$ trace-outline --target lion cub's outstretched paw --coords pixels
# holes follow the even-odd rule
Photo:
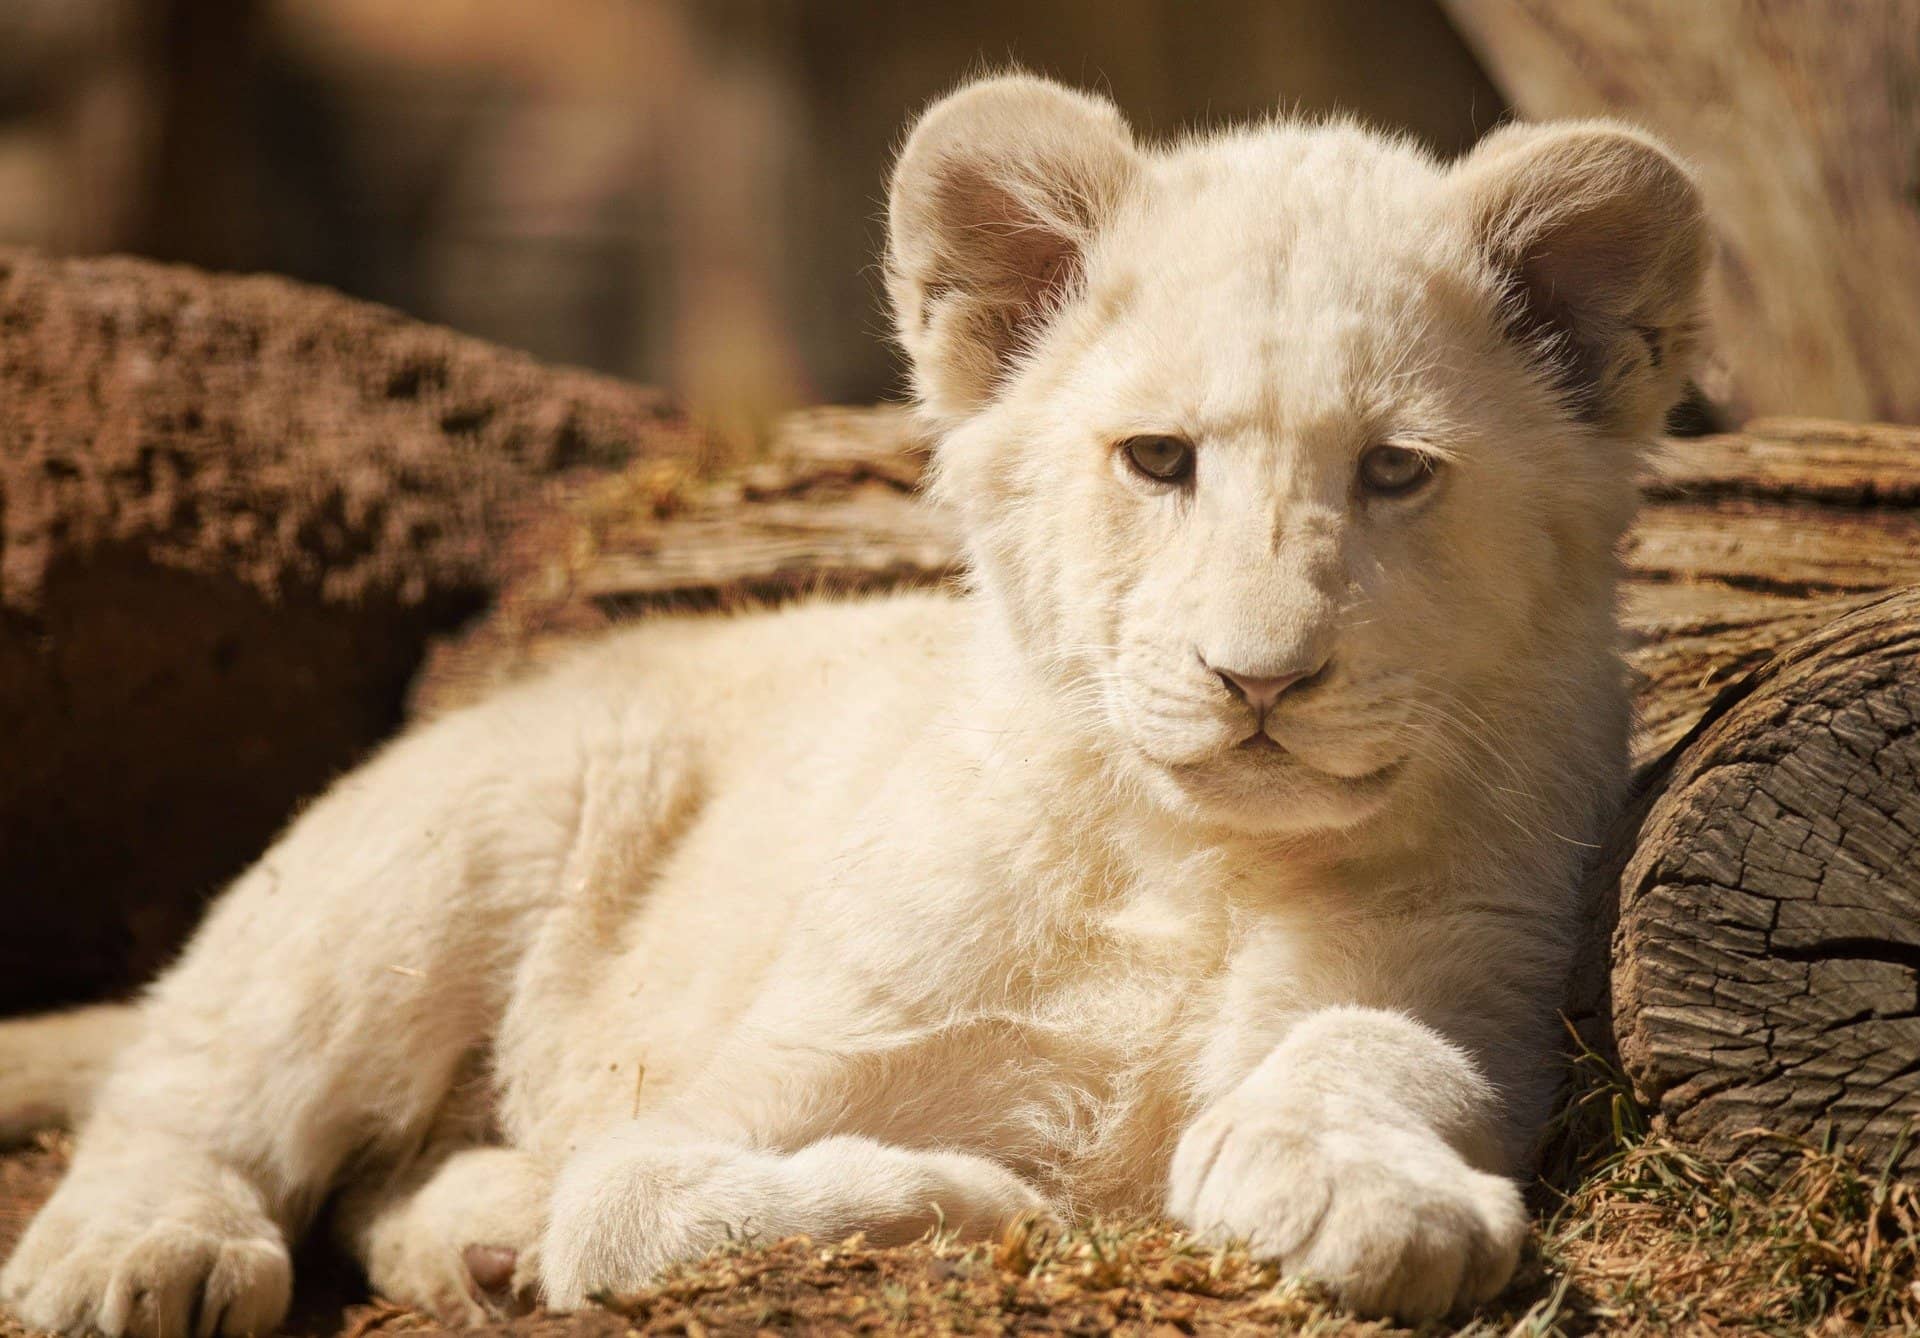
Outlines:
[[[1278,1262],[1286,1272],[1328,1285],[1343,1303],[1358,1311],[1413,1321],[1434,1318],[1493,1298],[1510,1279],[1529,1228],[1519,1189],[1513,1181],[1475,1169],[1434,1134],[1400,1129],[1310,1130],[1284,1120],[1204,1118],[1181,1140],[1172,1170],[1169,1210],[1182,1222],[1215,1238],[1244,1240],[1257,1256]]]
[[[213,1183],[174,1194],[159,1193],[133,1169],[123,1177],[69,1178],[37,1216],[0,1274],[0,1303],[30,1327],[72,1333],[97,1331],[113,1338],[206,1338],[269,1334],[283,1319],[290,1300],[292,1272],[288,1251],[279,1230],[258,1207],[250,1190]]]
[[[1046,1210],[1042,1195],[1007,1168],[980,1156],[960,1152],[905,1149],[855,1135],[830,1136],[786,1154],[726,1145],[664,1141],[640,1127],[614,1132],[572,1159],[557,1181],[544,1248],[546,1298],[555,1308],[573,1309],[600,1292],[642,1287],[672,1265],[697,1259],[726,1240],[802,1234],[835,1240],[858,1228],[876,1244],[905,1243],[941,1225],[967,1238],[992,1234],[1023,1214]]]

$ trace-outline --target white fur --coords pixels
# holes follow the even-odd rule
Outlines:
[[[1685,374],[1704,249],[1691,187],[1648,140],[1607,126],[1507,130],[1455,168],[1349,125],[1270,124],[1145,151],[1105,103],[1016,77],[974,85],[927,113],[896,172],[888,279],[939,447],[938,492],[969,534],[974,589],[644,626],[613,637],[554,674],[412,731],[314,805],[220,901],[178,965],[155,985],[81,1135],[74,1167],[0,1276],[4,1301],[31,1325],[112,1333],[253,1332],[277,1321],[287,1297],[286,1249],[332,1186],[349,1186],[341,1228],[384,1292],[467,1319],[483,1312],[458,1257],[469,1244],[517,1251],[514,1284],[569,1307],[741,1234],[987,1232],[1019,1212],[1164,1211],[1326,1281],[1363,1309],[1421,1317],[1489,1296],[1507,1280],[1526,1224],[1513,1180],[1554,1083],[1551,1018],[1578,916],[1577,878],[1622,780],[1627,707],[1613,621],[1615,544],[1631,517],[1633,458]],[[1287,673],[1332,657],[1327,673],[1268,717],[1269,748],[1237,748],[1255,722],[1208,666]],[[1357,492],[1359,454],[1389,438],[1442,460],[1432,485],[1396,503]],[[1136,433],[1183,433],[1198,446],[1197,483],[1172,490],[1132,474],[1114,444]]]
[[[132,1038],[139,1020],[128,1007],[108,1004],[35,1019],[30,1026],[0,1023],[0,1147],[19,1141],[39,1128],[69,1120],[88,1106],[105,1069],[116,1053]]]

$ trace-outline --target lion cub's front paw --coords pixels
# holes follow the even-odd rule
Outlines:
[[[764,1210],[777,1194],[766,1169],[771,1158],[717,1145],[653,1146],[623,1131],[603,1140],[570,1162],[557,1182],[541,1247],[543,1287],[548,1305],[557,1310],[575,1310],[600,1293],[637,1290],[673,1264],[695,1260],[736,1234],[753,1234],[763,1226]]]
[[[1181,1140],[1172,1166],[1169,1209],[1183,1223],[1217,1239],[1245,1240],[1256,1255],[1276,1262],[1288,1273],[1326,1284],[1347,1305],[1361,1312],[1414,1320],[1436,1317],[1495,1296],[1512,1276],[1528,1226],[1519,1188],[1510,1180],[1475,1169],[1435,1135],[1419,1130],[1383,1127],[1326,1130],[1294,1118],[1222,1111],[1201,1119]]]
[[[216,1186],[163,1195],[133,1179],[69,1178],[34,1220],[0,1275],[0,1302],[30,1328],[145,1338],[205,1338],[270,1333],[283,1318],[291,1296],[291,1263],[279,1229],[242,1195],[221,1193]]]

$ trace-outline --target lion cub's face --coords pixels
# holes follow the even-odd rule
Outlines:
[[[1616,541],[1631,513],[1631,444],[1654,428],[1690,356],[1703,244],[1692,186],[1656,147],[1610,127],[1508,131],[1448,171],[1411,149],[1350,127],[1254,129],[1148,156],[1135,149],[1112,108],[1035,80],[977,84],[930,111],[907,146],[895,180],[889,276],[925,408],[949,428],[940,452],[941,487],[963,512],[981,579],[1071,713],[1173,803],[1213,820],[1272,832],[1350,826],[1409,790],[1466,772],[1503,699],[1554,690],[1555,634],[1605,625]]]

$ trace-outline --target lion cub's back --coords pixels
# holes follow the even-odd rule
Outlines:
[[[744,764],[761,774],[781,760],[805,761],[869,731],[891,731],[924,716],[931,700],[947,692],[967,638],[968,608],[948,593],[921,590],[861,599],[819,599],[739,614],[674,616],[644,622],[615,633],[549,673],[541,685],[542,694],[561,693],[579,705],[658,719],[677,734],[692,736],[709,766],[723,773]]]

